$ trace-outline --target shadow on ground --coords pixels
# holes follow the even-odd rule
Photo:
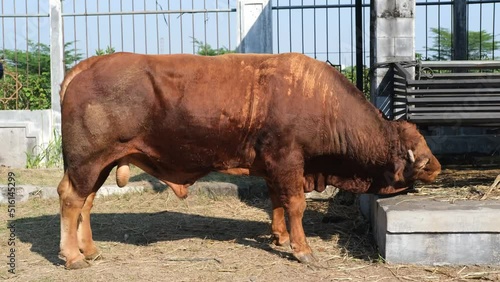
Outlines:
[[[236,190],[237,196],[241,199],[262,198],[267,197],[267,190],[265,182],[262,178],[251,176],[239,176],[223,174],[223,173],[212,172],[204,177],[200,178],[190,189],[204,190],[204,188],[208,188],[207,192],[210,194],[210,187],[217,189],[221,192],[223,190],[229,190],[233,191]],[[131,177],[130,182],[137,182],[144,181],[148,182],[152,189],[157,192],[163,192],[168,189],[168,186],[163,183],[156,178],[146,173],[141,173]],[[210,183],[210,186],[205,184]]]
[[[223,241],[231,241],[235,243],[267,251],[288,259],[293,260],[291,253],[286,247],[282,251],[271,247],[270,232],[270,226],[267,222],[202,216],[168,211],[153,213],[97,213],[92,215],[92,224],[94,239],[98,242],[117,242],[141,246],[163,241],[172,241],[190,238],[199,238]],[[368,260],[373,260],[373,247],[367,244],[369,235],[365,232],[370,229],[365,227],[362,222],[343,215],[351,212],[352,207],[341,206],[335,208],[335,213],[326,218],[324,212],[308,209],[304,217],[304,227],[307,237],[317,236],[324,240],[332,240],[333,236],[339,235],[338,243],[332,241],[352,256]],[[63,262],[58,258],[60,231],[59,215],[55,214],[36,217],[19,219],[15,220],[17,235],[20,241],[31,244],[31,251],[38,253],[52,263],[57,265]],[[270,212],[270,203],[267,201],[255,200],[245,200],[246,204],[256,206]],[[313,251],[316,246],[312,245]]]

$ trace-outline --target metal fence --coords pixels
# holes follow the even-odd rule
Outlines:
[[[75,56],[80,52],[81,56],[88,57],[107,50],[124,51],[151,54],[196,53],[209,46],[215,50],[223,48],[230,50],[235,49],[235,42],[236,10],[234,1],[227,0],[219,1],[196,0],[187,1],[178,0],[174,1],[146,0],[141,1],[125,0],[117,1],[79,0],[63,1],[62,11],[65,43],[71,42]]]
[[[453,28],[453,21],[454,17],[453,4],[457,1],[431,0],[416,0],[415,32],[416,51],[423,60],[447,60],[451,59],[451,48],[453,39],[450,35],[454,33]],[[496,21],[496,17],[500,12],[500,0],[470,0],[465,2],[466,6],[466,19],[464,25],[467,29],[468,37],[468,44],[464,43],[461,47],[467,50],[467,59],[484,60],[491,60],[498,59],[499,55],[500,39],[497,33],[500,29],[500,21]]]
[[[228,0],[64,0],[62,4],[66,68],[70,67],[81,59],[98,54],[115,51],[126,51],[151,54],[194,53],[210,50],[236,50],[236,0]],[[50,75],[49,32],[49,0],[1,0],[0,11],[0,38],[1,56],[6,68],[6,76],[0,83],[0,109],[33,109],[50,108],[50,98],[46,102],[38,97],[50,97]],[[355,0],[272,0],[273,26],[273,53],[299,52],[333,64],[345,69],[356,64],[356,49]],[[453,1],[429,0],[417,0],[415,31],[416,52],[424,59],[447,59],[450,51],[447,34],[452,33]],[[498,57],[498,31],[500,27],[496,17],[500,1],[467,0],[467,27],[469,31],[468,55],[475,59],[494,59]],[[362,0],[362,34],[363,42],[362,65],[369,67],[370,26],[370,0]],[[354,68],[350,68],[351,77],[354,77]]]
[[[273,0],[274,21],[273,32],[274,39],[273,44],[275,53],[292,52],[303,53],[320,60],[327,61],[342,68],[355,65],[356,49],[355,1],[325,0],[309,1],[299,0]],[[370,0],[362,0],[362,7],[363,62],[364,65],[368,65],[369,57],[370,31],[369,26],[370,18]]]

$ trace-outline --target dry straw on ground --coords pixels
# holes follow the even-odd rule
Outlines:
[[[100,198],[96,199],[92,217],[94,237],[103,254],[103,259],[95,262],[91,268],[77,271],[66,271],[57,256],[59,240],[58,199],[35,199],[16,205],[16,275],[7,274],[7,264],[1,262],[6,256],[8,231],[3,224],[0,228],[0,278],[15,281],[262,281],[472,281],[478,280],[500,281],[500,267],[474,266],[434,266],[388,265],[378,256],[368,224],[359,214],[356,200],[341,193],[329,201],[309,202],[304,218],[304,227],[309,241],[319,262],[314,266],[303,265],[293,260],[288,247],[276,247],[270,243],[270,204],[267,199],[257,198],[242,200],[232,197],[221,197],[213,198],[202,195],[192,195],[185,200],[179,200],[168,190],[158,192],[157,183],[138,172],[135,179],[155,184],[147,192]],[[433,186],[418,186],[416,196],[430,196],[440,201],[461,200],[478,200],[500,172],[496,169],[447,169]],[[18,182],[27,184],[36,180],[36,171],[19,171]],[[52,172],[53,176],[45,170],[42,179],[46,183],[57,182],[61,175],[59,171]],[[499,199],[500,191],[493,190],[488,199]],[[0,216],[0,221],[7,222],[7,215],[4,211]],[[6,210],[6,205],[1,205],[0,210]],[[246,178],[235,181],[252,181]]]

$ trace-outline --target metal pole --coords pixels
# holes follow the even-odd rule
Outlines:
[[[468,46],[467,41],[467,7],[466,0],[454,0],[453,7],[453,26],[452,59],[455,60],[466,60],[467,58]]]
[[[355,5],[355,11],[356,33],[356,85],[359,90],[363,91],[363,37],[362,32],[363,28],[362,21],[362,0],[356,0]]]

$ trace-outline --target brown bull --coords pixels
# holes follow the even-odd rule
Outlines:
[[[432,182],[440,171],[439,163],[413,124],[384,120],[380,114],[346,78],[326,64],[299,54],[268,55],[234,54],[212,57],[189,55],[141,55],[125,53],[90,58],[75,66],[63,81],[61,92],[63,145],[65,174],[58,187],[61,207],[61,253],[68,269],[88,266],[87,260],[97,258],[100,253],[93,240],[90,225],[90,211],[95,194],[108,176],[113,167],[117,166],[117,185],[124,186],[129,178],[129,162],[168,184],[179,198],[187,196],[187,187],[211,171],[262,176],[267,182],[272,203],[272,231],[278,244],[290,243],[295,257],[302,262],[310,262],[313,257],[302,227],[303,212],[306,206],[304,192],[314,188],[321,190],[327,183],[358,193],[393,193],[404,189],[417,180]],[[285,211],[289,217],[290,234],[285,224]]]

